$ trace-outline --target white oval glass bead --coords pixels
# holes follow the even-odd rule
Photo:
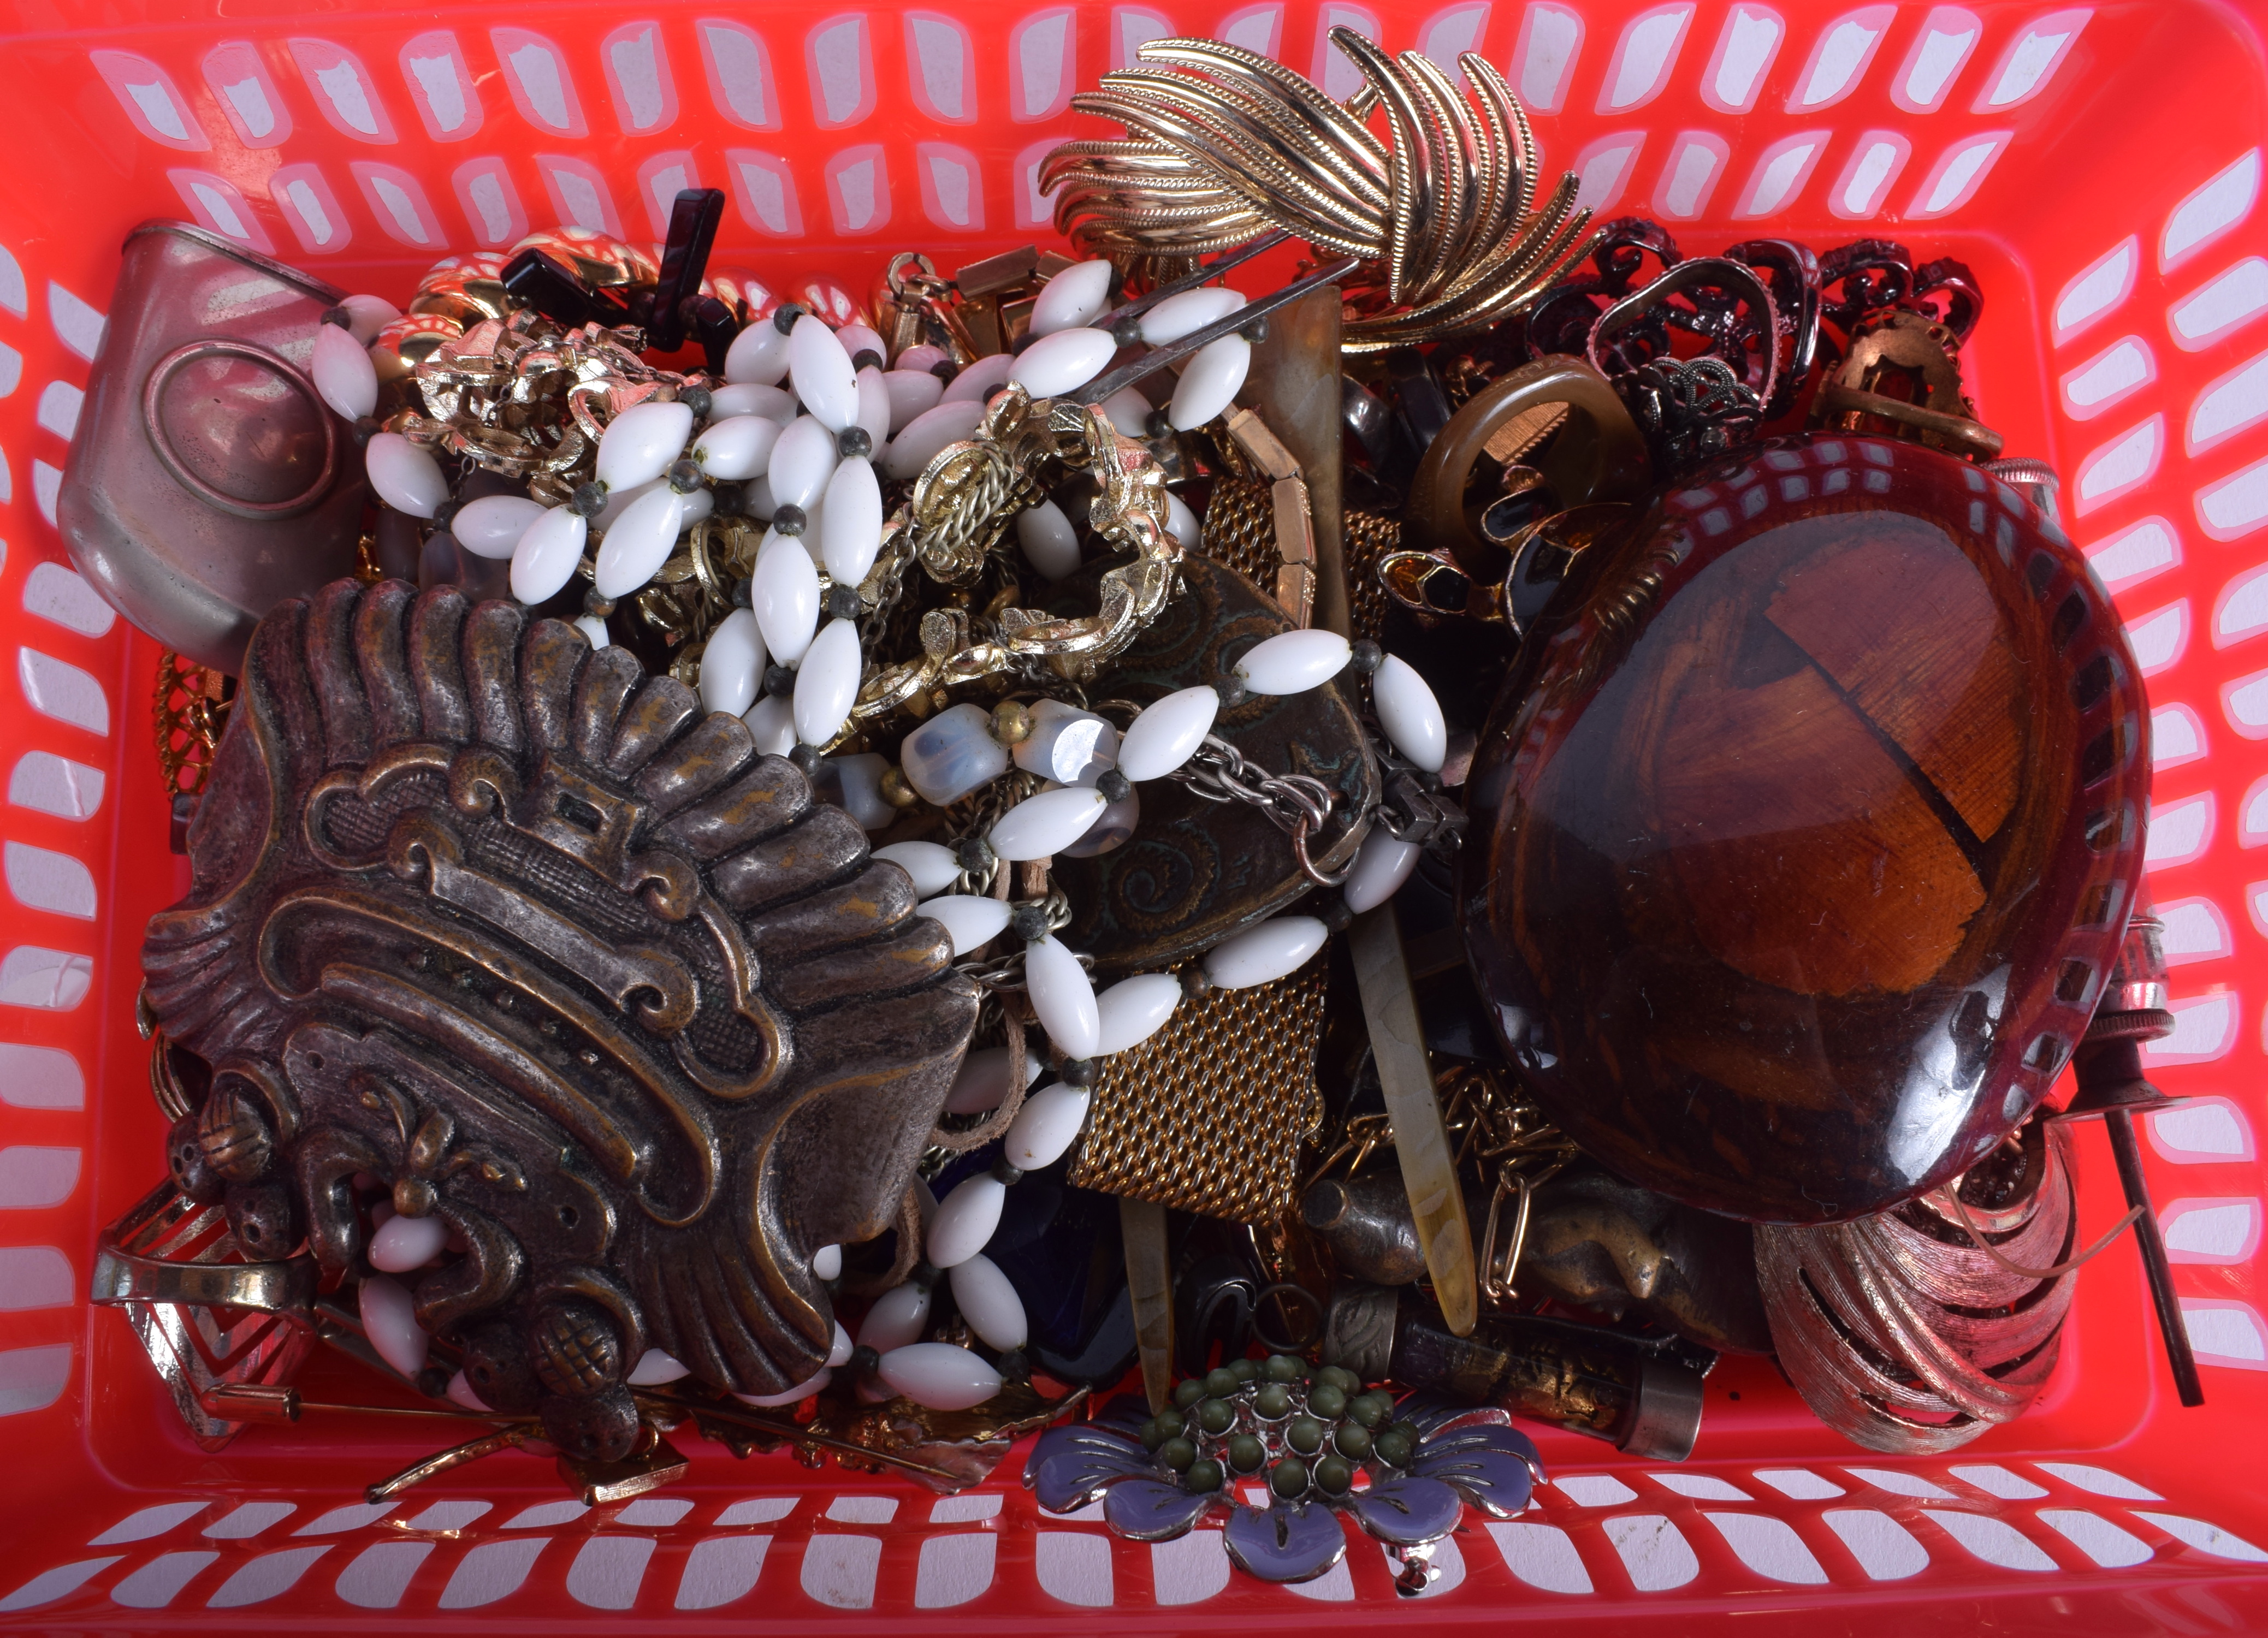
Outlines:
[[[881,490],[870,459],[855,457],[842,460],[830,479],[824,496],[821,540],[822,557],[829,576],[838,584],[855,588],[861,584],[879,553],[884,518]]]
[[[1168,527],[1185,550],[1201,551],[1203,544],[1203,530],[1201,521],[1192,509],[1176,495],[1167,492]]]
[[[781,387],[748,382],[716,387],[711,393],[710,424],[744,415],[757,415],[784,426],[795,418],[797,412],[792,394]]]
[[[1140,782],[1165,776],[1182,766],[1197,750],[1211,729],[1219,709],[1219,695],[1211,686],[1202,685],[1163,696],[1139,713],[1123,733],[1117,765],[1130,781]]]
[[[1322,920],[1308,916],[1280,916],[1268,919],[1223,942],[1206,953],[1203,961],[1204,973],[1219,988],[1238,989],[1271,981],[1298,970],[1322,947],[1329,932]]]
[[[1057,582],[1077,571],[1084,560],[1074,526],[1058,506],[1051,500],[1043,500],[1020,513],[1015,522],[1020,543],[1030,565],[1045,579]]]
[[[1146,438],[1148,420],[1153,408],[1138,386],[1127,386],[1111,394],[1095,407],[1122,436],[1137,438]]]
[[[387,506],[416,518],[430,518],[449,497],[448,483],[432,453],[401,435],[380,431],[371,437],[364,453],[370,486]]]
[[[660,476],[681,455],[695,427],[691,408],[681,402],[649,400],[624,410],[603,430],[596,455],[594,476],[610,489],[636,487]]]
[[[431,1339],[416,1322],[413,1299],[409,1289],[388,1275],[376,1274],[361,1280],[358,1296],[359,1312],[367,1341],[387,1363],[405,1377],[415,1378],[425,1364]]]
[[[1073,328],[1090,326],[1108,310],[1114,268],[1108,261],[1098,259],[1079,262],[1054,275],[1040,290],[1030,312],[1029,333],[1042,336]]]
[[[917,899],[932,897],[945,892],[959,879],[961,867],[952,850],[938,843],[917,841],[895,843],[874,850],[873,857],[897,864],[909,875]]]
[[[814,1276],[822,1282],[831,1282],[840,1277],[843,1260],[842,1247],[838,1243],[819,1247],[812,1255],[811,1267]],[[850,1350],[850,1339],[838,1322],[836,1330],[837,1344],[836,1351],[846,1358]],[[830,1354],[828,1365],[838,1365],[844,1362]]]
[[[761,754],[785,756],[792,752],[797,742],[793,723],[792,700],[786,695],[769,694],[759,700],[742,717],[750,732],[756,749]]]
[[[1031,343],[1016,357],[1007,380],[1023,386],[1034,399],[1055,398],[1071,393],[1101,375],[1117,349],[1117,342],[1106,331],[1089,328],[1073,328],[1057,332]]]
[[[860,1327],[858,1345],[875,1348],[878,1352],[886,1352],[918,1340],[926,1325],[932,1305],[932,1289],[926,1286],[909,1282],[888,1289],[874,1301]]]
[[[1168,412],[1170,423],[1176,430],[1189,430],[1205,423],[1228,408],[1243,384],[1250,365],[1251,345],[1241,336],[1233,334],[1219,338],[1201,349],[1184,368]]]
[[[1395,837],[1382,826],[1376,823],[1359,848],[1342,891],[1348,907],[1358,914],[1382,904],[1397,892],[1412,873],[1423,848]]]
[[[1028,997],[1040,1023],[1063,1055],[1075,1060],[1095,1056],[1100,1039],[1100,1021],[1093,984],[1074,954],[1052,935],[1030,942],[1026,951],[1026,973]]]
[[[703,485],[681,496],[682,510],[681,528],[689,528],[695,524],[711,516],[714,510],[714,495],[711,489]]]
[[[968,1053],[947,1095],[946,1112],[961,1114],[989,1112],[1003,1103],[1011,1087],[1012,1065],[1008,1047],[979,1048]],[[1037,1052],[1031,1052],[1026,1054],[1025,1084],[1028,1088],[1042,1071]]]
[[[1346,666],[1351,655],[1348,640],[1336,633],[1321,628],[1290,630],[1264,640],[1248,651],[1234,665],[1233,672],[1253,694],[1276,696],[1300,694],[1329,680]]]
[[[751,413],[713,422],[697,436],[690,455],[709,478],[727,481],[745,480],[766,474],[772,452],[784,430],[780,422]]]
[[[999,1392],[1002,1380],[998,1371],[975,1354],[947,1342],[917,1343],[882,1355],[876,1369],[882,1381],[894,1392],[930,1408],[946,1411],[969,1409],[986,1402]]]
[[[1113,850],[1130,839],[1139,821],[1140,800],[1138,790],[1130,786],[1126,795],[1107,806],[1094,826],[1078,841],[1064,848],[1064,856],[1076,858],[1092,857]]]
[[[871,367],[858,371],[857,378],[858,401],[855,424],[869,434],[872,452],[880,452],[884,447],[890,433],[892,416],[889,392],[880,370]]]
[[[752,609],[734,609],[714,628],[701,657],[698,693],[705,710],[744,715],[755,702],[769,660],[764,643]]]
[[[1408,760],[1426,772],[1440,773],[1447,758],[1447,729],[1443,713],[1432,689],[1416,670],[1397,657],[1385,656],[1373,679],[1373,700],[1381,724],[1395,750]]]
[[[822,746],[833,738],[846,721],[859,687],[861,662],[858,625],[853,620],[832,619],[815,635],[801,658],[793,694],[795,725],[800,742]]]
[[[656,478],[640,485],[615,488],[607,495],[601,509],[588,520],[592,533],[602,535],[638,500],[666,486],[663,479]]]
[[[998,1179],[986,1172],[966,1178],[942,1200],[929,1226],[926,1245],[928,1260],[934,1267],[948,1269],[981,1251],[996,1230],[1005,1201],[1005,1187]]]
[[[388,1220],[372,1238],[367,1256],[372,1267],[387,1273],[401,1273],[420,1268],[442,1251],[449,1230],[446,1221],[436,1216],[411,1217],[397,1216]]]
[[[1146,311],[1139,320],[1141,340],[1152,346],[1161,346],[1177,341],[1246,305],[1247,298],[1240,292],[1219,286],[1208,286],[1171,296]]]
[[[1005,861],[1021,862],[1050,857],[1077,840],[1098,820],[1108,802],[1091,787],[1071,786],[1031,796],[1007,811],[991,827],[986,839],[995,853]]]
[[[825,1389],[832,1382],[832,1369],[822,1368],[811,1377],[778,1394],[762,1395],[736,1393],[733,1396],[741,1402],[756,1408],[778,1408],[795,1405]]]
[[[944,402],[970,401],[982,405],[999,388],[1008,383],[1016,363],[1016,356],[1003,352],[977,359],[959,372],[945,388],[942,397]]]
[[[965,400],[948,399],[915,418],[894,438],[884,455],[882,465],[885,474],[896,481],[915,479],[949,444],[975,437],[985,415],[982,404]]]
[[[482,1402],[472,1389],[465,1372],[460,1369],[452,1377],[446,1391],[446,1397],[453,1402],[467,1409],[482,1414],[490,1414],[492,1408]]]
[[[750,518],[769,525],[777,509],[772,497],[769,476],[765,475],[747,481],[743,486],[741,500],[742,510]]]
[[[882,336],[870,327],[856,322],[842,326],[835,331],[836,340],[855,365],[859,355],[870,351],[887,358],[887,346]]]
[[[838,1319],[835,1324],[833,1340],[827,1363],[828,1368],[838,1368],[846,1363],[855,1350],[851,1337]],[[828,1253],[833,1253],[833,1271],[819,1275],[825,1280],[833,1280],[840,1275],[841,1254],[839,1246],[827,1246],[814,1255],[813,1265],[814,1273],[818,1273]]]
[[[1171,974],[1156,973],[1134,976],[1112,986],[1097,995],[1099,1033],[1097,1053],[1106,1056],[1130,1049],[1150,1038],[1169,1020],[1182,995],[1180,981]]]
[[[1010,752],[991,735],[990,712],[973,703],[962,703],[939,713],[919,724],[901,742],[900,764],[908,781],[924,799],[938,806],[946,805],[999,776],[1010,765]]]
[[[448,531],[464,550],[482,558],[500,560],[511,558],[523,535],[549,510],[541,503],[524,496],[490,495],[463,504],[452,519]]]
[[[937,365],[951,362],[951,356],[945,349],[928,343],[918,343],[904,349],[892,364],[895,371],[929,372]]]
[[[792,389],[806,411],[831,430],[838,432],[855,423],[858,407],[856,375],[850,356],[831,329],[815,315],[806,313],[798,319],[789,336],[789,373]]]
[[[403,316],[400,310],[382,297],[367,294],[353,294],[343,297],[339,305],[346,312],[354,339],[366,349],[386,325]]]
[[[889,434],[893,436],[921,415],[936,407],[944,393],[944,381],[924,370],[898,369],[885,373],[881,378],[888,398],[890,415]]]
[[[350,422],[372,415],[377,405],[379,381],[365,343],[357,340],[350,329],[334,324],[319,324],[312,350],[311,376],[319,394],[337,415]]]
[[[630,1386],[658,1386],[679,1380],[690,1374],[688,1368],[672,1355],[660,1349],[649,1348],[641,1356],[625,1379]]]
[[[1050,697],[1035,701],[1029,709],[1031,732],[1012,749],[1013,760],[1024,770],[1057,783],[1092,785],[1113,764],[1119,750],[1119,732],[1107,719]]]
[[[836,435],[814,416],[806,415],[789,425],[779,436],[773,447],[766,474],[775,507],[794,505],[808,510],[819,501],[839,461]]]
[[[946,894],[917,903],[916,914],[930,917],[944,926],[953,942],[954,959],[961,959],[983,947],[1006,928],[1012,913],[1005,901],[977,895]]]
[[[645,585],[668,560],[684,525],[685,498],[665,483],[647,492],[624,511],[603,536],[595,560],[594,587],[601,597],[618,599]]]
[[[1002,1154],[1011,1164],[1027,1172],[1050,1165],[1066,1151],[1084,1127],[1091,1100],[1090,1089],[1057,1084],[1042,1089],[1025,1102],[1003,1140]]]
[[[1027,1320],[1021,1300],[1007,1276],[991,1260],[980,1253],[954,1267],[949,1274],[955,1305],[977,1337],[994,1349],[1005,1350],[1021,1348],[1028,1338]]]
[[[605,621],[596,615],[586,613],[577,617],[571,623],[581,632],[594,652],[612,645],[612,640]]]
[[[725,373],[727,383],[775,385],[787,375],[789,368],[789,336],[780,332],[772,318],[768,314],[745,327],[735,338],[726,355]]]
[[[809,555],[796,540],[779,539],[759,550],[751,581],[751,606],[772,662],[793,666],[802,659],[816,634],[821,597],[818,572]]]
[[[862,828],[870,832],[883,830],[896,819],[897,812],[881,795],[881,779],[890,765],[885,757],[873,752],[823,759],[814,781],[814,790],[823,792],[822,798],[847,810]]]

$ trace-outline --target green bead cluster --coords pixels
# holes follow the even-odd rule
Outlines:
[[[1140,1429],[1141,1441],[1162,1467],[1194,1495],[1219,1492],[1230,1478],[1264,1474],[1271,1495],[1287,1502],[1314,1495],[1331,1502],[1345,1496],[1358,1471],[1368,1466],[1375,1476],[1409,1465],[1419,1437],[1414,1425],[1392,1422],[1393,1397],[1384,1390],[1366,1392],[1354,1374],[1335,1366],[1314,1370],[1295,1356],[1277,1355],[1260,1362],[1243,1358],[1176,1385],[1172,1407]]]

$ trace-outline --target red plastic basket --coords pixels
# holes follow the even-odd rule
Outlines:
[[[1629,8],[1561,0],[1454,0],[1435,12],[1315,0],[893,8],[435,8],[396,15],[251,0],[186,11],[9,3],[0,67],[18,101],[0,191],[0,640],[6,646],[5,928],[0,928],[0,1415],[12,1474],[0,1492],[0,1626],[108,1630],[692,1627],[1018,1628],[1356,1627],[1395,1605],[1382,1551],[1359,1537],[1340,1570],[1290,1590],[1232,1576],[1216,1531],[1155,1547],[1113,1540],[1094,1517],[1039,1515],[1009,1462],[978,1491],[942,1501],[899,1483],[693,1445],[689,1481],[587,1512],[527,1457],[491,1458],[384,1509],[357,1506],[360,1485],[431,1449],[377,1422],[249,1431],[217,1457],[188,1442],[122,1318],[85,1302],[97,1231],[156,1180],[161,1134],[132,1019],[144,920],[183,889],[150,738],[155,655],[67,567],[54,498],[126,229],[173,217],[395,299],[434,259],[563,221],[655,238],[676,188],[722,185],[733,200],[718,257],[786,280],[823,270],[862,290],[888,251],[921,246],[948,266],[1049,232],[1034,169],[1071,123],[1067,97],[1161,33],[1215,33],[1274,54],[1343,95],[1354,81],[1323,35],[1342,22],[1450,64],[1466,48],[1501,62],[1535,114],[1548,166],[1577,168],[1594,208],[1661,219],[1690,253],[1770,233],[1824,246],[1872,235],[1970,262],[1989,298],[1969,369],[1985,419],[2065,474],[2065,516],[2123,610],[2152,691],[2158,787],[2149,848],[2180,1026],[2149,1060],[2165,1089],[2197,1101],[2147,1121],[2148,1165],[2210,1403],[2180,1410],[2156,1352],[2138,1259],[2123,1245],[2085,1272],[2057,1378],[2035,1412],[1943,1460],[1882,1460],[1837,1442],[1765,1364],[1730,1359],[1716,1373],[1695,1459],[1673,1470],[1545,1432],[1552,1482],[1518,1523],[1467,1525],[1415,1617],[1444,1627],[1528,1619],[1874,1630],[2211,1631],[2268,1627],[2267,1337],[2258,1266],[2268,819],[2268,238],[2262,216],[2263,19],[2205,3],[1806,4],[1691,0]],[[2082,1137],[2087,1235],[2115,1217],[2120,1193],[2101,1137]]]

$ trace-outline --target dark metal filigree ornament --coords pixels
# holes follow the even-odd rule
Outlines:
[[[264,619],[189,843],[193,891],[151,922],[143,959],[156,1026],[212,1069],[185,1164],[220,1193],[239,1241],[261,1256],[284,1256],[301,1238],[329,1276],[368,1274],[357,1172],[389,1186],[398,1213],[439,1216],[466,1249],[409,1276],[418,1323],[461,1347],[473,1390],[498,1412],[541,1414],[549,1436],[576,1456],[624,1457],[639,1427],[623,1375],[648,1348],[665,1349],[718,1390],[777,1394],[821,1369],[836,1328],[812,1253],[887,1228],[963,1053],[977,1003],[940,926],[915,917],[912,885],[786,759],[756,755],[747,727],[614,648],[594,653],[578,630],[501,602],[471,606],[454,590],[339,582]]]

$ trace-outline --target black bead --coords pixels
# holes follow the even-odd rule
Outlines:
[[[1256,344],[1265,342],[1268,333],[1268,320],[1263,315],[1239,329],[1236,333],[1248,342]]]
[[[593,479],[578,487],[569,503],[571,510],[586,518],[594,517],[604,509],[608,496],[608,487]]]
[[[1203,998],[1216,988],[1200,963],[1193,963],[1180,973],[1180,980],[1184,996],[1192,999]]]
[[[819,747],[807,744],[799,743],[789,752],[789,759],[808,779],[814,775],[823,758]]]
[[[615,600],[604,596],[593,588],[585,593],[584,606],[585,613],[603,620],[610,616],[615,611]]]
[[[777,331],[783,335],[790,334],[798,320],[805,314],[806,310],[799,304],[788,303],[777,309],[771,316],[771,320]]]
[[[880,1355],[878,1350],[870,1346],[862,1345],[854,1348],[844,1368],[854,1380],[873,1377],[878,1369]]]
[[[962,840],[955,848],[956,856],[963,870],[975,874],[990,869],[995,858],[992,849],[983,838],[972,836]]]
[[[743,485],[729,482],[711,483],[711,489],[714,514],[721,518],[742,515],[745,509]]]
[[[1244,703],[1249,694],[1248,686],[1243,679],[1232,673],[1220,679],[1214,685],[1222,709],[1230,709]]]
[[[1108,801],[1114,803],[1123,800],[1132,790],[1132,783],[1118,768],[1113,768],[1106,770],[1096,781],[1095,789]]]
[[[943,359],[932,365],[929,373],[948,385],[959,372],[957,368],[950,359]]]
[[[666,475],[670,487],[681,495],[689,494],[700,488],[703,481],[703,474],[698,464],[688,459],[681,459],[668,468]]]
[[[441,1399],[446,1397],[452,1373],[442,1366],[428,1365],[418,1373],[416,1383],[419,1392],[429,1398]]]
[[[996,1161],[990,1170],[990,1175],[1005,1186],[1012,1186],[1021,1180],[1025,1174],[1021,1169],[1016,1167],[1003,1156]]]
[[[1026,943],[1046,937],[1051,930],[1045,904],[1035,901],[1024,901],[1014,906],[1012,909],[1010,926],[1015,936]]]
[[[1379,644],[1368,638],[1358,639],[1351,646],[1350,665],[1357,673],[1366,676],[1373,674],[1382,664],[1384,654]]]
[[[1355,914],[1342,895],[1334,895],[1322,905],[1315,912],[1318,918],[1332,931],[1342,931],[1351,925]]]
[[[873,451],[873,437],[865,427],[855,424],[840,431],[837,435],[838,455],[843,459],[870,457]]]
[[[1057,1066],[1056,1074],[1062,1083],[1075,1087],[1088,1087],[1093,1085],[1098,1071],[1096,1061],[1092,1058],[1065,1059]]]
[[[825,612],[832,618],[855,620],[863,613],[863,605],[857,587],[839,583],[829,585],[825,600]]]
[[[1145,430],[1147,437],[1152,439],[1161,439],[1171,436],[1174,430],[1168,413],[1165,409],[1153,408],[1145,419]]]
[[[780,505],[775,511],[770,526],[774,533],[784,537],[799,537],[804,533],[807,525],[807,514],[802,507],[792,505]]]
[[[682,388],[678,393],[678,400],[690,409],[696,421],[706,421],[713,407],[712,395],[708,388],[697,386]]]
[[[733,581],[731,585],[729,601],[734,609],[752,609],[752,580],[744,578]]]
[[[886,362],[882,355],[870,348],[862,349],[852,357],[854,371],[862,371],[868,368],[881,369]]]
[[[1027,1355],[1024,1349],[1015,1348],[1002,1354],[995,1363],[1005,1381],[1024,1381],[1028,1379],[1031,1369]]]
[[[925,1289],[932,1288],[944,1277],[944,1272],[924,1260],[917,1263],[907,1276],[907,1282]]]
[[[765,694],[784,697],[792,695],[797,674],[784,665],[774,664],[768,666],[763,678],[763,687]]]
[[[1140,320],[1138,316],[1123,316],[1114,320],[1109,327],[1109,333],[1116,342],[1122,348],[1134,344],[1140,339]]]
[[[351,332],[351,318],[344,305],[337,305],[326,310],[320,317],[319,323],[332,325]]]

